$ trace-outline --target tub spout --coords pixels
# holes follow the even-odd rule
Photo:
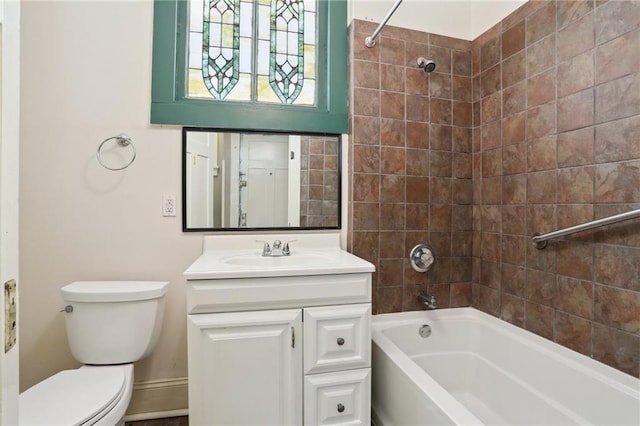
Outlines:
[[[417,296],[417,300],[428,309],[436,309],[437,307],[437,303],[436,298],[432,295],[421,293],[420,292]]]

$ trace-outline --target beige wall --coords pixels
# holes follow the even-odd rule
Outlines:
[[[21,162],[20,167],[21,386],[23,390],[59,370],[77,366],[68,349],[59,289],[73,280],[170,280],[163,334],[153,355],[136,366],[136,381],[144,381],[183,377],[187,375],[184,285],[182,272],[201,252],[201,235],[181,233],[180,213],[174,218],[161,217],[161,194],[181,194],[181,136],[179,129],[149,125],[153,7],[151,2],[22,2]],[[107,171],[97,163],[95,153],[101,141],[120,132],[131,134],[137,149],[137,159],[127,170],[118,172]]]

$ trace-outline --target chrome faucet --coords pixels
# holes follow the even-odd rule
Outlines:
[[[435,296],[427,294],[422,293],[418,293],[417,298],[418,302],[426,307],[426,309],[436,309],[437,307],[437,302]]]
[[[291,240],[283,243],[279,240],[275,240],[271,247],[267,241],[258,240],[255,242],[259,242],[263,243],[263,247],[262,256],[269,257],[286,256],[290,256],[291,252],[290,251],[289,243],[296,240]]]

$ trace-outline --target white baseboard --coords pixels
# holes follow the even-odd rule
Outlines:
[[[133,421],[172,417],[188,415],[188,382],[186,377],[182,378],[168,379],[134,383],[133,391],[131,400],[125,416],[125,421]]]

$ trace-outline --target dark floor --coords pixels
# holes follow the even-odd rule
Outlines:
[[[183,416],[179,417],[175,417],[159,419],[147,420],[128,422],[125,423],[125,426],[188,426],[189,422],[187,416]]]

